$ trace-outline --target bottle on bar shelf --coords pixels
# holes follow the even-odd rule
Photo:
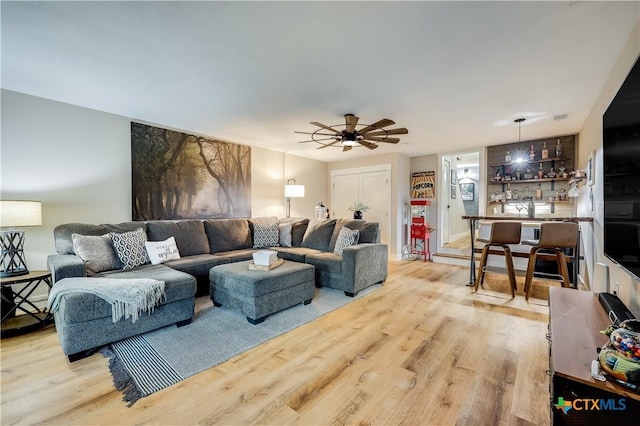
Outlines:
[[[541,152],[541,158],[544,159],[548,159],[549,157],[549,152],[547,148],[546,142],[544,142],[542,151]]]
[[[544,174],[543,169],[543,164],[541,163],[539,163],[538,175],[538,179],[542,179]]]
[[[535,195],[536,200],[542,200],[542,193],[541,184],[539,183],[537,184],[536,193],[536,197]]]
[[[529,156],[530,160],[534,160],[535,158],[535,152],[533,144],[531,144],[530,147]]]
[[[558,137],[557,142],[555,149],[555,154],[556,158],[558,158],[562,156],[562,147],[560,141],[560,140]]]

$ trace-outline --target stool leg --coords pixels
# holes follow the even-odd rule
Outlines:
[[[524,291],[525,293],[525,299],[528,300],[532,284],[533,275],[535,266],[537,252],[537,248],[533,248],[530,253],[529,258],[526,274]]]
[[[474,291],[477,292],[480,285],[484,279],[485,271],[484,271],[486,264],[488,256],[489,244],[488,244],[483,247],[481,257],[480,263],[477,276],[474,285]]]
[[[510,248],[505,244],[503,247],[505,254],[505,261],[509,280],[511,289],[512,298],[515,298],[517,286],[515,276],[515,272],[512,255]]]
[[[563,278],[562,287],[571,287],[570,282],[568,274],[568,269],[566,260],[566,256],[562,250],[556,250],[556,254],[559,270]]]

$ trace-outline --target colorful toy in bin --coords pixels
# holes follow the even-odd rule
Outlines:
[[[614,379],[615,381],[632,389],[636,390],[640,389],[640,320],[628,320],[622,322],[618,329],[611,326],[603,332],[609,336],[609,341],[601,349],[598,359],[603,372],[609,377]]]

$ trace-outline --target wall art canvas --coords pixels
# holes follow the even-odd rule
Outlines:
[[[416,172],[411,174],[411,198],[435,198],[435,171],[429,171],[427,172]]]
[[[131,122],[131,139],[133,220],[183,219],[190,218],[251,217],[251,150],[249,146],[231,143],[212,138]]]

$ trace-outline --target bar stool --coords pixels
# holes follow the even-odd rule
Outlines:
[[[474,290],[477,291],[479,286],[483,284],[486,269],[486,265],[490,247],[494,246],[502,248],[505,261],[511,289],[512,297],[515,297],[516,289],[516,281],[512,255],[509,244],[516,244],[520,243],[521,233],[521,228],[522,224],[520,222],[505,221],[501,222],[493,222],[491,230],[491,234],[489,239],[478,239],[476,241],[486,243],[482,250],[480,263],[478,271],[478,276],[474,284]]]
[[[578,232],[578,224],[573,222],[551,222],[541,224],[540,240],[524,240],[521,244],[532,245],[533,247],[530,252],[525,281],[524,293],[527,301],[531,290],[536,258],[539,251],[543,249],[555,252],[559,273],[557,277],[562,279],[562,287],[570,287],[570,282],[567,265],[567,260],[563,249],[575,249],[577,244]]]

